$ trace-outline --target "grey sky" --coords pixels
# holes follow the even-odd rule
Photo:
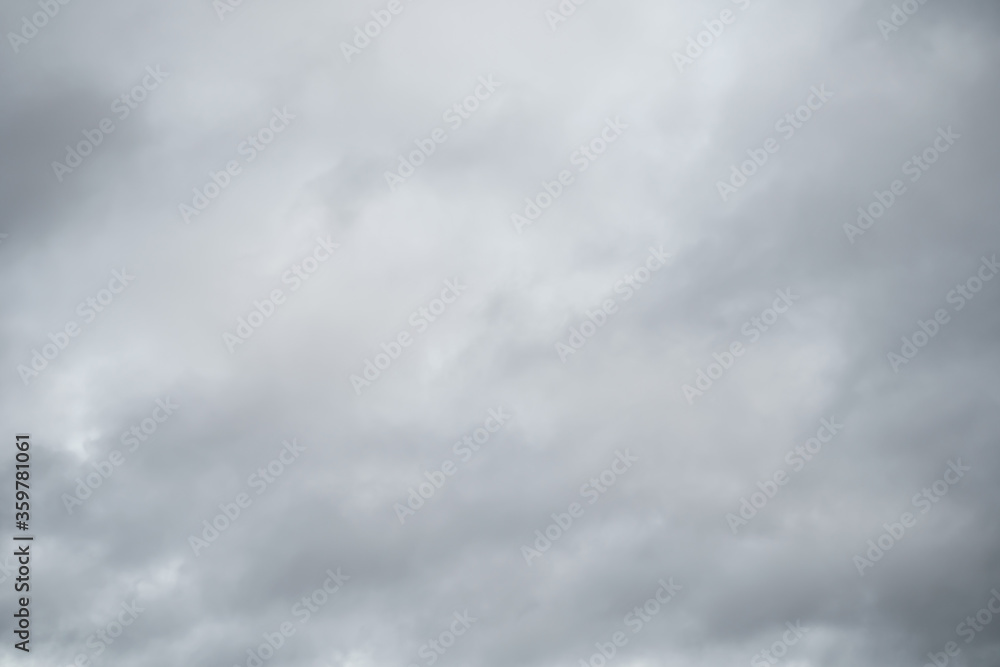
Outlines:
[[[390,667],[449,665],[576,667],[624,635],[607,665],[924,666],[937,653],[960,667],[998,663],[1000,622],[961,636],[959,623],[985,608],[1000,580],[997,473],[999,284],[989,268],[997,252],[999,8],[989,2],[927,2],[891,32],[892,2],[586,2],[551,28],[552,2],[244,2],[221,19],[210,0],[163,3],[68,2],[15,51],[10,37],[40,5],[20,0],[0,8],[0,171],[2,419],[7,434],[33,434],[32,653],[0,647],[0,665],[71,665],[81,654],[98,666],[240,665],[286,622],[294,629],[264,665]],[[69,173],[52,168],[108,118],[115,128]],[[869,567],[858,566],[875,543],[908,512],[914,523]],[[639,627],[625,620],[665,583],[681,587]],[[347,62],[340,44],[386,15],[392,20]],[[95,639],[132,602],[143,609],[110,645]],[[385,178],[422,145],[434,150],[393,190]],[[719,34],[681,69],[674,56],[713,28]],[[554,515],[573,522],[527,563]],[[83,500],[75,489],[99,468],[113,471]],[[209,543],[204,528],[227,509],[236,518]],[[880,200],[885,213],[853,233],[859,213]],[[739,525],[741,502],[774,494]],[[518,215],[548,198],[529,226],[511,222]],[[453,628],[454,644],[438,653],[428,644]],[[11,578],[3,569],[4,609],[14,608]],[[13,477],[13,454],[0,461],[1,474]]]

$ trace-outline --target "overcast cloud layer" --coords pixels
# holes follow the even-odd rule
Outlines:
[[[20,652],[6,622],[0,666],[575,667],[855,667],[1000,666],[1000,454],[998,202],[1000,6],[990,1],[718,0],[695,2],[580,0],[279,2],[14,0],[0,8],[0,280],[4,287],[0,337],[4,480],[14,480],[14,433],[32,434],[32,651]],[[7,621],[15,608],[13,547],[2,547],[0,582]],[[14,532],[13,482],[3,481],[3,539]]]

